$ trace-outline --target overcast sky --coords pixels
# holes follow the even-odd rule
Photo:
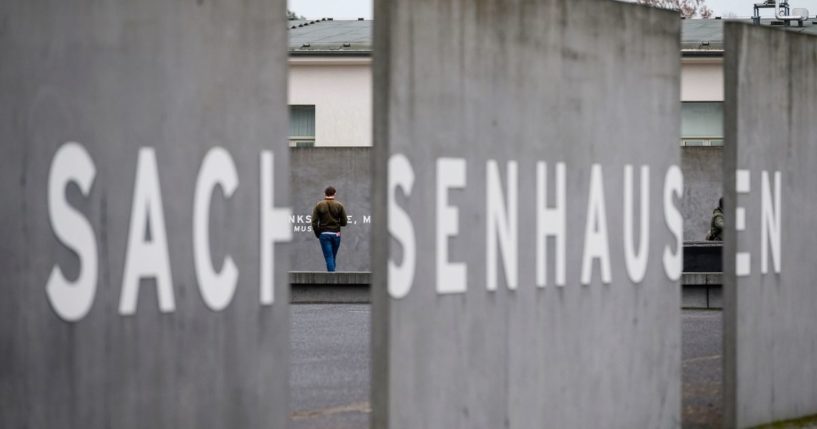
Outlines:
[[[361,17],[368,19],[372,19],[372,0],[288,0],[290,9],[298,14],[311,19],[326,17],[332,17],[338,19],[355,19]],[[706,0],[707,5],[714,10],[715,14],[723,16],[732,13],[740,17],[750,17],[753,10],[752,5],[763,0]],[[791,7],[808,8],[810,16],[817,14],[817,0],[789,0]],[[763,16],[771,16],[771,9],[762,10]]]

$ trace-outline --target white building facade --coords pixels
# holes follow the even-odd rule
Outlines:
[[[372,70],[370,57],[336,57],[292,57],[289,61],[289,101],[291,114],[290,145],[295,146],[372,146]]]
[[[292,121],[290,132],[290,146],[366,147],[372,145],[372,92],[371,37],[372,21],[348,21],[319,20],[315,21],[293,21],[290,28],[289,99]],[[722,22],[714,20],[690,20],[684,22],[684,46],[681,63],[682,71],[681,91],[682,111],[681,146],[721,146],[723,142],[723,66],[720,33]],[[716,40],[702,40],[708,36]]]

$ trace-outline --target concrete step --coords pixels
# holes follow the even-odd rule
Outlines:
[[[295,304],[308,303],[370,303],[369,291],[371,280],[371,273],[363,271],[349,272],[336,272],[294,271],[289,273],[289,280],[291,287],[290,302]],[[685,272],[682,276],[682,308],[697,309],[722,309],[722,272]]]

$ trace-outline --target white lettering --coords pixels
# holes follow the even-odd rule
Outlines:
[[[538,287],[545,287],[547,283],[547,237],[552,235],[555,239],[555,259],[556,267],[555,282],[557,286],[565,286],[566,222],[566,197],[565,164],[560,162],[556,164],[556,206],[551,209],[547,209],[547,165],[543,162],[537,162],[537,198],[537,213],[536,282]]]
[[[650,199],[649,166],[642,166],[640,174],[640,229],[638,250],[634,250],[633,235],[633,169],[631,165],[626,165],[624,171],[624,236],[626,269],[631,280],[635,283],[641,283],[646,273],[648,258],[650,215]]]
[[[769,175],[767,171],[762,171],[761,175],[762,179],[762,212],[761,229],[761,273],[768,274],[768,252],[770,246],[774,272],[781,273],[781,220],[782,216],[781,209],[781,172],[778,171],[774,172],[774,198],[771,194],[771,186],[769,182]]]
[[[215,186],[221,186],[225,198],[230,198],[239,184],[235,164],[228,151],[220,147],[214,147],[208,151],[202,163],[196,183],[194,202],[193,225],[194,263],[199,289],[206,305],[214,311],[220,311],[227,307],[231,301],[235,292],[239,274],[233,259],[228,255],[224,257],[221,273],[216,272],[211,260],[209,228],[211,196]]]
[[[260,300],[262,305],[271,305],[274,301],[274,248],[276,242],[289,242],[292,237],[292,231],[286,225],[286,219],[291,216],[291,208],[274,208],[274,154],[270,151],[261,151],[261,202],[260,207],[261,231],[260,252],[261,256],[260,291]]]
[[[588,209],[585,233],[584,249],[582,263],[581,284],[589,285],[592,278],[593,259],[599,259],[601,267],[601,278],[603,283],[607,284],[611,283],[611,274],[605,203],[602,176],[602,167],[598,164],[593,164],[591,169],[590,192],[588,202]]]
[[[507,165],[507,207],[504,200],[498,164],[495,160],[488,160],[487,167],[486,205],[487,211],[487,243],[486,247],[487,255],[487,290],[497,290],[497,277],[498,273],[497,260],[497,246],[502,253],[506,284],[509,289],[516,289],[518,284],[518,167],[516,161],[509,161]]]
[[[389,234],[399,242],[402,248],[402,264],[398,265],[390,256],[388,263],[388,291],[392,297],[398,299],[407,295],[413,284],[416,260],[416,249],[415,234],[412,221],[408,214],[398,205],[396,199],[397,189],[400,188],[407,197],[411,194],[415,178],[413,168],[404,154],[395,154],[389,159],[388,170],[388,226]]]
[[[462,293],[467,290],[467,272],[465,263],[448,263],[448,238],[457,235],[459,231],[458,222],[458,209],[448,205],[448,188],[464,188],[466,184],[466,163],[464,159],[458,158],[438,158],[436,165],[437,182],[436,191],[436,229],[437,265],[436,287],[439,294]]]
[[[67,185],[71,182],[76,183],[83,196],[88,196],[96,175],[95,164],[81,143],[69,142],[62,145],[55,154],[49,171],[48,194],[48,208],[50,223],[55,234],[62,243],[76,252],[79,259],[79,273],[77,279],[72,282],[66,279],[58,264],[53,267],[46,285],[46,294],[53,309],[64,320],[73,322],[81,320],[91,310],[97,285],[98,267],[98,252],[93,229],[88,220],[78,211],[69,205],[64,192]]]
[[[668,169],[665,177],[663,197],[665,222],[668,228],[675,237],[675,249],[674,254],[669,244],[665,247],[663,255],[663,262],[665,273],[670,280],[680,280],[683,268],[683,218],[679,209],[674,203],[674,197],[681,199],[683,192],[683,177],[681,169],[674,165]]]
[[[735,267],[737,276],[747,276],[751,274],[751,252],[736,252],[735,257]],[[743,169],[736,169],[736,192],[747,194],[751,192],[751,171]],[[736,204],[735,210],[736,220],[736,232],[741,231],[745,228],[745,208]]]
[[[132,315],[136,312],[140,279],[144,277],[155,277],[160,312],[174,312],[175,306],[161,192],[155,153],[154,148],[141,148],[138,155],[134,193],[133,197],[127,248],[119,310],[121,315]],[[146,240],[144,235],[150,226],[150,241]]]

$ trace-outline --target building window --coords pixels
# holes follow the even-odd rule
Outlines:
[[[681,126],[681,146],[723,146],[723,102],[683,102],[681,111],[682,115]]]
[[[315,143],[315,105],[289,105],[289,112],[290,116],[289,121],[289,145],[293,147],[312,147]]]

